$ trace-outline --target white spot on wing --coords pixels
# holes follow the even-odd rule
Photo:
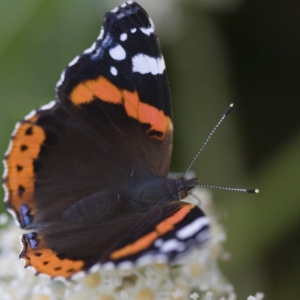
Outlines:
[[[150,255],[144,255],[140,257],[136,260],[136,264],[139,266],[143,266],[154,262],[154,256]]]
[[[155,263],[159,263],[164,264],[168,262],[168,259],[166,255],[162,254],[150,255],[152,254],[147,254],[138,258],[136,261],[137,266],[144,266],[148,264]]]
[[[10,140],[9,143],[8,149],[6,151],[4,156],[6,157],[10,152],[12,148],[13,142],[12,144],[12,140]],[[13,138],[15,134],[15,131],[12,136]]]
[[[140,30],[145,34],[149,36],[151,36],[149,35],[155,32],[155,31],[153,22],[151,18],[149,18],[150,26],[151,27],[141,27]]]
[[[53,108],[56,104],[56,102],[57,101],[53,100],[47,104],[44,105],[39,108],[38,110],[49,110]]]
[[[20,122],[17,122],[12,133],[12,136],[15,136],[16,133],[19,128],[20,124]],[[34,114],[36,112],[34,109]],[[30,115],[32,112],[31,110]]]
[[[199,244],[203,244],[202,243],[209,239],[210,235],[210,231],[207,229],[208,230],[201,231],[201,232],[197,234],[196,239]]]
[[[118,73],[117,69],[113,66],[111,66],[110,71],[112,75],[116,76]]]
[[[7,188],[5,183],[4,182],[2,186],[4,190],[4,200],[2,201],[7,202],[8,200],[9,192]],[[5,160],[4,163],[4,171],[3,178],[6,178],[8,170],[7,165]],[[7,209],[13,216],[18,226],[19,224],[19,223],[16,218],[14,211],[13,211],[8,208]]]
[[[119,61],[125,59],[126,57],[126,53],[124,49],[121,45],[117,44],[119,45],[116,45],[113,49],[112,47],[109,51],[110,56],[115,60]]]
[[[79,55],[75,57],[68,65],[70,67],[77,63],[78,59],[79,61],[80,56]]]
[[[36,114],[36,110],[33,110],[23,118],[26,120],[27,120],[31,118]],[[16,132],[15,130],[14,135]]]
[[[154,33],[154,28],[152,27],[147,28],[143,27],[141,27],[140,30],[145,34],[149,36],[150,36],[151,33]]]
[[[118,268],[121,270],[125,270],[132,269],[134,265],[133,264],[131,261],[126,261],[122,262],[118,264]]]
[[[130,0],[126,2],[128,3],[126,4],[130,5],[134,3],[134,1]]]
[[[104,34],[104,30],[103,26],[101,26],[100,33],[97,39],[98,40],[102,39]]]
[[[124,3],[120,6],[123,8],[127,6],[127,3]]]
[[[90,273],[94,273],[98,271],[100,268],[100,264],[99,263],[94,265],[89,269],[89,271]]]
[[[176,239],[170,239],[163,243],[159,250],[164,253],[169,252],[175,251],[180,252],[181,252],[185,249],[185,245],[184,243],[179,241]]]
[[[5,184],[3,184],[3,188],[5,193],[4,200],[2,201],[7,202],[9,197],[9,192]],[[5,178],[7,175],[7,166],[5,162],[5,173],[6,173],[5,177],[3,176]],[[19,222],[17,222],[16,218],[15,220],[15,224],[16,222],[19,227]],[[14,212],[10,211],[9,211],[13,216]],[[9,210],[8,208],[7,210]],[[15,215],[14,217],[16,217]]]
[[[83,54],[89,54],[93,52],[95,50],[96,46],[96,42],[94,42],[91,47],[87,48],[89,49],[84,50]],[[101,36],[101,31],[100,34]]]
[[[163,57],[154,58],[144,54],[136,54],[132,59],[132,64],[133,66],[132,71],[134,72],[138,72],[142,74],[152,73],[153,75],[162,74],[165,69],[165,63]]]
[[[158,239],[154,242],[154,246],[158,248],[163,244],[163,240],[162,239]]]
[[[201,231],[204,227],[209,225],[209,221],[207,217],[200,217],[198,218],[189,224],[177,231],[176,235],[181,240],[189,238],[196,234],[197,232]]]
[[[113,13],[116,13],[119,9],[118,5],[117,7],[116,7],[110,11]]]
[[[126,41],[127,39],[127,33],[122,33],[120,36],[120,40],[122,41]]]
[[[134,33],[138,30],[136,28],[132,28],[131,31],[131,33]]]
[[[63,70],[61,74],[60,78],[56,85],[56,88],[60,87],[63,83],[65,79],[65,70]]]

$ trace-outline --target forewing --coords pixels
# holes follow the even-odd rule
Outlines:
[[[6,193],[6,206],[16,215],[16,219],[23,228],[32,228],[43,222],[53,221],[60,218],[66,209],[81,199],[97,192],[126,189],[126,186],[149,180],[156,176],[166,176],[168,171],[172,145],[172,128],[170,95],[164,63],[159,44],[153,25],[145,11],[136,3],[123,5],[105,15],[105,19],[101,33],[94,45],[72,61],[63,73],[57,87],[58,99],[34,111],[17,124],[4,160],[5,167],[4,186]]]

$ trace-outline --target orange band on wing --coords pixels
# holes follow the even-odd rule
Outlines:
[[[111,103],[120,104],[122,103],[122,95],[120,90],[114,85],[109,81],[102,76],[101,76],[94,80],[87,80],[80,84],[75,87],[71,94],[70,98],[72,102],[76,105],[92,102],[95,96],[102,100],[102,101],[106,101]]]
[[[128,116],[137,120],[141,123],[151,125],[147,132],[152,131],[161,132],[162,136],[153,135],[154,138],[163,139],[166,133],[172,130],[172,123],[170,118],[164,114],[164,112],[148,104],[141,101],[137,92],[138,91],[131,92],[127,90],[121,90],[101,75],[96,80],[87,80],[77,85],[71,93],[70,100],[76,105],[86,104],[94,101],[96,97],[103,101],[115,104],[123,105]]]
[[[133,243],[126,246],[111,253],[110,258],[116,260],[124,257],[129,256],[144,250],[148,248],[155,240],[164,234],[174,229],[174,226],[184,219],[185,216],[193,209],[194,205],[188,204],[181,207],[175,214],[161,222],[155,227],[155,230],[144,236],[140,238]]]
[[[194,205],[189,204],[191,205],[186,205],[182,207],[173,215],[160,223],[156,226],[156,230],[158,231],[160,235],[162,235],[171,230],[175,227],[173,226],[177,224],[182,220],[183,220],[185,216],[189,213],[194,206]]]
[[[24,244],[24,249],[19,257],[25,260],[25,267],[31,266],[34,267],[37,273],[43,273],[53,277],[61,276],[67,278],[71,276],[75,273],[81,270],[85,263],[81,260],[60,259],[57,255],[57,253],[48,248],[41,237],[37,235],[37,241],[38,245],[36,249],[32,249],[27,239],[26,235],[23,235],[22,240],[23,246]]]
[[[162,110],[159,110],[153,106],[146,103],[141,102],[138,95],[136,91],[132,93],[126,90],[123,91],[124,106],[126,111],[129,116],[136,119],[140,122],[146,124],[150,124],[151,126],[149,130],[153,130],[164,133],[172,128],[168,126],[170,126],[171,122],[170,118],[165,115]]]
[[[116,259],[130,255],[134,254],[134,253],[138,252],[137,249],[145,249],[152,244],[152,242],[158,238],[159,236],[158,232],[154,231],[153,231],[139,239],[135,242],[125,247],[120,249],[113,252],[110,256],[112,259]]]
[[[45,140],[46,136],[44,130],[40,127],[34,124],[38,118],[34,115],[19,124],[14,136],[12,138],[10,151],[9,151],[5,160],[5,164],[7,169],[7,173],[4,179],[4,183],[8,193],[8,203],[18,210],[22,204],[25,204],[32,208],[31,204],[33,200],[35,174],[34,173],[34,165],[33,161],[37,158],[41,150],[41,146]]]

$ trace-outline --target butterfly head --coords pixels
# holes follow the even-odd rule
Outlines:
[[[188,179],[188,180],[183,177],[179,177],[174,179],[169,179],[169,189],[175,200],[180,200],[185,198],[188,196],[188,192],[195,187],[199,185],[199,181],[198,178]]]

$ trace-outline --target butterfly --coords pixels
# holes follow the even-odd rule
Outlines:
[[[6,207],[13,215],[18,225],[29,232],[22,235],[21,242],[23,247],[19,257],[25,261],[25,265],[34,268],[37,274],[46,274],[53,278],[70,278],[82,271],[87,272],[100,266],[105,269],[119,268],[123,269],[154,263],[171,263],[209,238],[209,221],[200,208],[192,204],[182,201],[198,183],[198,179],[167,178],[171,158],[173,129],[171,100],[165,64],[153,23],[143,8],[134,1],[128,1],[105,14],[104,22],[99,36],[92,46],[71,61],[62,74],[56,88],[57,99],[33,111],[16,125],[4,160],[5,170],[2,182],[6,192],[5,201]]]

